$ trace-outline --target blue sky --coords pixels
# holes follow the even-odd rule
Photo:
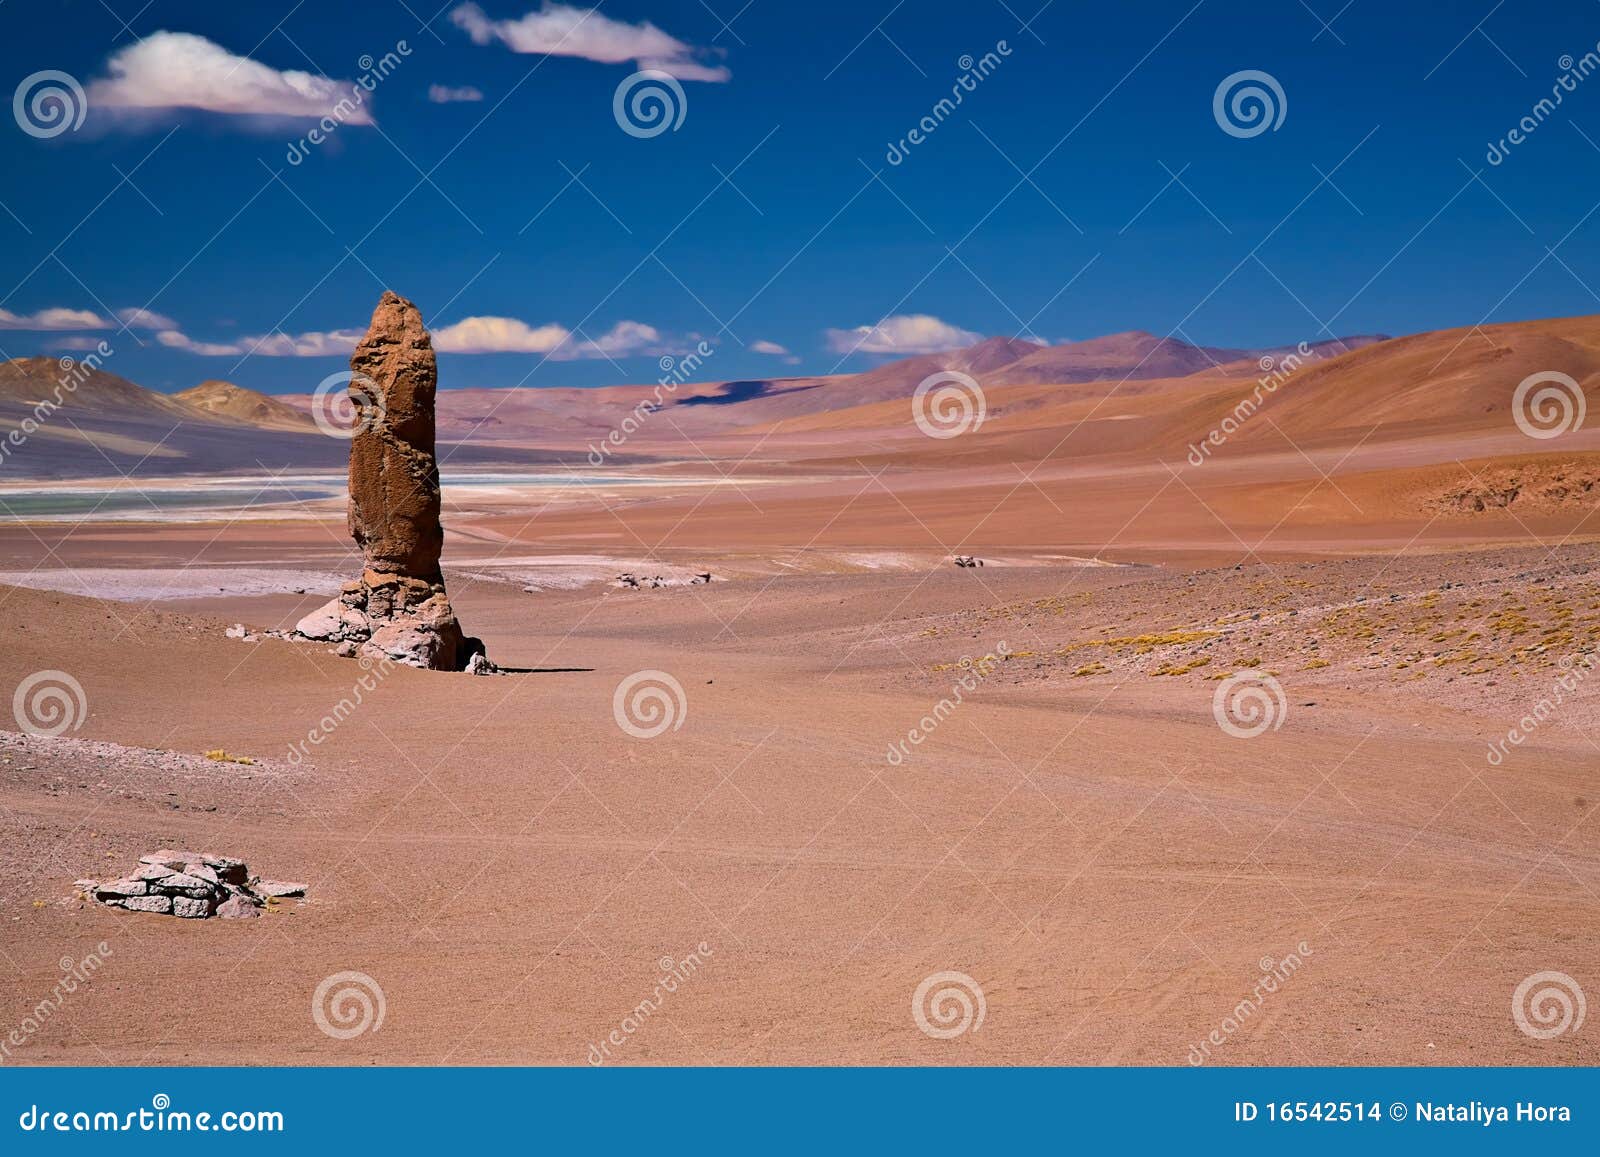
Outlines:
[[[1138,328],[1217,345],[1278,345],[1340,333],[1390,333],[1600,310],[1600,73],[1577,81],[1495,165],[1485,155],[1600,42],[1600,5],[1378,4],[1373,0],[1096,4],[1041,0],[605,3],[594,16],[526,0],[480,0],[481,8],[392,0],[333,5],[61,0],[0,5],[0,57],[9,89],[44,69],[68,73],[86,93],[83,123],[51,136],[0,121],[0,352],[15,358],[108,340],[116,373],[161,390],[220,376],[265,391],[306,391],[338,367],[384,286],[415,299],[440,335],[443,386],[592,385],[655,380],[657,359],[708,340],[715,351],[700,377],[726,379],[850,370],[982,333],[1067,340]],[[645,66],[670,75],[683,94],[681,125],[650,137],[623,132],[613,110],[617,87]],[[1224,78],[1248,69],[1270,74],[1284,94],[1281,124],[1252,136],[1223,131],[1212,99]],[[304,141],[319,116],[376,69],[386,73],[320,144]],[[935,127],[891,165],[885,153],[928,116]],[[960,107],[934,111],[967,74]]]

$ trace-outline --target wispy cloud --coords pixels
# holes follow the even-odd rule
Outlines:
[[[111,322],[91,311],[62,308],[45,308],[30,314],[22,315],[0,308],[0,329],[30,331],[66,331],[111,328]]]
[[[727,81],[731,74],[725,66],[704,64],[699,58],[717,54],[721,50],[697,48],[669,34],[648,21],[632,24],[610,18],[595,10],[546,1],[540,9],[513,20],[492,20],[477,3],[464,3],[452,11],[451,20],[481,46],[497,39],[516,53],[575,57],[610,64],[632,61],[640,68],[660,70],[678,79],[717,82]]]
[[[593,358],[617,358],[679,352],[687,343],[664,336],[656,327],[624,319],[595,339],[582,338],[558,323],[531,325],[514,317],[472,316],[433,332],[433,347],[440,352],[463,354],[510,353],[538,354],[557,361]],[[364,334],[353,329],[245,336],[223,342],[196,339],[174,327],[158,331],[155,338],[162,346],[201,356],[348,357]]]
[[[150,111],[189,108],[224,114],[314,119],[329,115],[341,101],[352,101],[353,81],[331,79],[297,70],[279,70],[234,53],[199,35],[159,30],[111,55],[106,64],[108,75],[91,83],[87,97],[92,110]],[[367,109],[359,103],[342,114],[341,123],[362,125],[373,123]]]
[[[116,311],[116,317],[122,324],[131,328],[161,330],[178,328],[178,323],[166,315],[140,308],[125,308]]]
[[[829,348],[838,353],[859,353],[909,355],[941,352],[967,347],[982,340],[981,334],[959,328],[930,315],[893,315],[873,325],[865,325],[846,330],[830,329],[825,332]]]
[[[793,355],[790,350],[778,343],[765,339],[753,341],[747,348],[752,352],[770,356],[781,357],[786,364],[793,365],[799,364],[802,359]]]
[[[485,99],[482,91],[473,85],[454,87],[431,83],[428,90],[428,98],[430,102],[438,104],[468,102],[480,102]]]
[[[519,319],[493,316],[473,316],[438,330],[433,335],[435,348],[442,352],[474,354],[512,352],[542,354],[553,360],[576,360],[590,358],[617,358],[679,352],[686,346],[684,342],[666,337],[655,326],[628,320],[620,321],[599,337],[590,340],[580,337],[558,323],[549,323],[533,326]]]
[[[51,306],[26,315],[0,309],[0,330],[35,331],[47,331],[51,332],[113,329],[120,324],[129,328],[150,329],[175,328],[176,323],[165,315],[137,308],[126,308],[115,310],[115,320],[108,319],[93,311]]]
[[[364,334],[359,330],[313,331],[294,335],[279,333],[243,337],[229,342],[210,342],[194,339],[175,329],[158,331],[155,339],[163,346],[202,356],[239,356],[302,357],[349,356]]]

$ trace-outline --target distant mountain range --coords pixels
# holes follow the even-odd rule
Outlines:
[[[1093,423],[1070,443],[1072,454],[1151,453],[1173,457],[1219,422],[1292,348],[1244,349],[1197,346],[1174,338],[1135,331],[1052,346],[998,336],[955,351],[897,359],[860,373],[830,376],[580,389],[441,389],[438,431],[447,467],[582,464],[589,450],[633,417],[627,443],[604,457],[612,463],[690,460],[727,439],[764,446],[776,457],[824,459],[852,453],[840,439],[861,439],[883,452],[927,452],[907,416],[906,401],[929,375],[952,370],[973,376],[986,396],[990,448],[1014,436],[1020,455],[1061,441],[1060,430]],[[1359,430],[1378,439],[1447,431],[1511,431],[1510,398],[1518,382],[1532,373],[1558,369],[1586,385],[1600,374],[1600,316],[1491,325],[1391,338],[1361,335],[1313,344],[1290,380],[1268,391],[1259,408],[1270,417],[1234,435],[1240,445],[1281,434],[1309,443],[1333,431]],[[145,475],[341,468],[347,448],[311,423],[309,395],[269,396],[215,379],[173,395],[156,393],[103,370],[84,373],[61,407],[0,460],[0,478],[103,476],[129,470]],[[0,363],[0,439],[21,426],[64,378],[56,359],[35,357]],[[941,452],[967,455],[979,447],[965,439]]]

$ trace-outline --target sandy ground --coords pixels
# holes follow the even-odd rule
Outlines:
[[[1600,634],[1600,551],[1570,544],[1448,553],[1450,534],[1397,558],[1364,548],[1322,559],[1307,533],[1263,557],[1208,531],[1163,551],[1171,510],[1112,550],[1103,509],[1063,533],[1036,495],[1032,527],[983,570],[957,570],[911,519],[817,538],[805,518],[761,522],[738,495],[633,502],[623,517],[563,509],[526,531],[504,514],[453,523],[446,563],[462,622],[517,674],[491,679],[397,671],[383,677],[298,765],[288,755],[356,692],[363,670],[314,646],[226,639],[225,625],[283,626],[320,601],[303,576],[351,569],[349,546],[316,526],[4,528],[0,567],[75,571],[115,592],[114,567],[164,571],[161,601],[110,601],[11,587],[0,590],[4,689],[43,669],[71,673],[87,704],[70,742],[15,736],[0,744],[0,946],[4,1023],[22,1025],[71,963],[107,945],[106,966],[10,1050],[8,1063],[589,1063],[606,1043],[611,1063],[1190,1063],[1211,1033],[1208,1063],[1568,1064],[1600,1062],[1595,1026],[1542,1041],[1517,1030],[1511,1000],[1524,977],[1555,969],[1600,993],[1600,793],[1593,776],[1600,702],[1585,687],[1497,766],[1485,753]],[[164,845],[240,855],[265,874],[309,881],[309,898],[253,922],[190,921],[109,911],[75,899],[71,881],[124,869]],[[599,580],[529,591],[485,564],[542,550],[569,567],[648,557],[717,571],[712,585],[622,592]],[[343,1041],[319,1030],[312,1002],[325,977],[361,972],[383,993],[382,1026]],[[940,972],[962,972],[982,994],[982,1023],[948,1040],[923,1032],[912,1009],[919,985]],[[1221,676],[1270,676],[1282,687],[1261,735],[1228,735],[1213,710]],[[668,728],[646,739],[619,726],[614,693],[635,672],[666,672]],[[189,562],[249,576],[259,585],[200,591],[169,582]],[[658,548],[649,528],[682,522],[681,548]],[[217,747],[262,761],[250,767],[194,758]],[[1100,555],[1128,566],[1074,565]]]

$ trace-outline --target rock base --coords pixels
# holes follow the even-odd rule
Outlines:
[[[294,631],[294,637],[337,644],[340,655],[398,663],[422,669],[490,674],[496,670],[486,657],[482,642],[463,635],[442,583],[370,570],[361,579],[343,585],[340,596],[300,620]]]

